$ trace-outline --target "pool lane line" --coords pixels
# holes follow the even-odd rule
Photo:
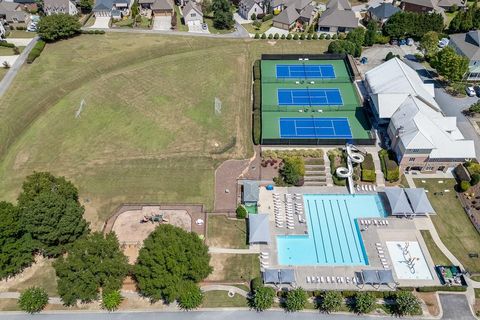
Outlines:
[[[348,251],[350,258],[351,263],[353,263],[353,259],[351,250],[350,246],[349,241],[346,230],[342,212],[340,205],[340,201],[338,199],[336,200],[338,209],[340,213],[340,217],[342,222],[342,226],[345,238]],[[354,240],[356,239],[353,236]]]
[[[325,260],[323,261],[328,262],[327,256],[326,253],[325,243],[324,243],[322,235],[323,235],[322,225],[321,224],[320,219],[318,215],[319,210],[318,209],[317,202],[315,199],[315,208],[317,213],[318,223],[320,230],[320,236],[322,240],[321,242],[322,244],[324,256]],[[321,263],[320,262],[318,259],[318,253],[317,255],[317,263]],[[310,213],[310,207],[309,209],[309,215]],[[313,229],[313,224],[312,227]],[[314,243],[316,243],[315,241]]]
[[[310,206],[310,202],[311,201],[307,200],[309,212],[309,219],[311,224],[312,236],[313,237],[315,250],[316,258],[317,263],[319,263],[318,250],[317,251],[316,241],[315,232],[313,223],[311,213]],[[316,207],[316,204],[315,205]]]
[[[343,253],[342,246],[340,241],[339,234],[337,226],[337,222],[336,221],[334,212],[332,202],[332,200],[329,200],[330,206],[331,211],[334,223],[336,233],[336,237],[338,242],[338,246],[340,250],[339,249],[342,258],[342,262],[346,261],[345,260]]]
[[[334,247],[332,240],[329,223],[327,216],[327,212],[325,206],[325,200],[322,200],[323,210],[326,223],[327,227],[328,234],[331,246],[332,255],[333,255],[334,261],[336,264],[336,257]]]
[[[352,223],[353,219],[351,217],[348,207],[346,199],[344,199],[344,202],[345,206],[348,216],[350,224],[351,229],[355,240],[356,240],[355,243],[357,255],[358,255],[359,263],[362,263],[362,259],[360,254],[360,250],[358,246],[359,242],[361,241],[363,242],[362,238],[361,240],[360,238],[356,228],[354,230],[354,227]]]

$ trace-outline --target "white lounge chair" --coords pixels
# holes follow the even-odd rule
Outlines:
[[[344,277],[340,277],[340,283],[342,283],[343,285],[344,281]]]
[[[382,258],[380,259],[382,263],[385,262],[386,264],[387,260],[384,258]]]
[[[288,227],[286,228],[291,230],[295,228],[292,226],[286,226]]]
[[[306,283],[311,283],[311,279],[308,275],[306,278]]]
[[[385,220],[387,227],[389,224],[388,220]]]
[[[375,191],[376,193],[377,190],[375,185],[373,185],[373,191]]]
[[[335,277],[331,277],[331,283],[336,283]]]
[[[348,284],[350,283],[350,278],[349,277],[345,277],[347,285]]]
[[[378,247],[381,247],[382,246],[381,243],[376,243],[374,244]]]
[[[352,282],[353,284],[357,284],[357,278],[356,277],[352,277]]]
[[[328,276],[326,276],[326,283],[330,283],[330,277]]]
[[[320,282],[323,283],[324,283],[324,277],[322,276],[320,276]]]
[[[361,190],[364,191],[365,191],[365,186],[363,185],[361,185]]]
[[[385,258],[385,255],[383,254],[378,254],[378,257],[381,258]]]
[[[378,249],[377,247],[377,252],[380,254],[384,254],[384,251],[382,249]]]

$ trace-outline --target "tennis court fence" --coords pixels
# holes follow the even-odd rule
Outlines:
[[[267,139],[262,139],[262,145],[266,146],[271,145],[286,145],[290,146],[305,145],[344,145],[347,143],[358,145],[375,145],[376,139],[357,139],[353,138],[353,139],[338,138],[332,139],[334,138],[322,139],[285,139],[279,138],[275,139],[269,138]]]
[[[351,83],[350,77],[323,78],[314,78],[306,80],[302,80],[301,78],[278,78],[275,76],[268,76],[262,75],[262,83],[266,84],[271,83],[283,83],[287,84],[308,85],[312,85],[324,83]]]
[[[262,104],[262,112],[278,112],[305,113],[309,113],[313,115],[320,115],[324,112],[337,111],[356,111],[360,106],[357,104],[350,104],[339,106],[313,106],[309,105],[301,106],[297,106],[283,105],[285,106]]]

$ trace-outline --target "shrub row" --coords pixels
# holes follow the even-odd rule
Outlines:
[[[395,155],[392,151],[383,149],[379,151],[379,156],[383,172],[386,180],[390,182],[398,181],[400,176],[399,171],[399,167],[397,163],[394,159],[395,159]]]
[[[292,157],[317,158],[323,158],[323,151],[320,149],[295,149],[291,150],[266,150],[262,151],[262,157],[266,158],[281,159],[288,157]]]
[[[43,50],[46,44],[43,40],[38,40],[33,49],[29,53],[26,61],[30,64],[34,62],[37,57],[39,57]]]
[[[0,47],[14,48],[15,46],[15,44],[7,42],[0,42]]]
[[[252,127],[253,141],[255,145],[256,145],[260,144],[261,136],[261,113],[259,109],[257,109],[253,111]]]
[[[261,106],[261,84],[260,80],[255,80],[253,87],[253,102],[254,100],[253,106],[253,110],[260,110]]]
[[[435,292],[439,291],[458,292],[465,292],[467,289],[467,287],[463,286],[428,286],[426,287],[418,287],[417,290],[419,292]]]
[[[254,77],[254,81],[262,79],[261,78],[261,62],[260,60],[256,60],[254,63],[253,70]]]
[[[81,33],[84,34],[105,34],[105,31],[103,30],[81,30]]]
[[[324,39],[328,40],[332,39],[334,40],[338,38],[338,36],[336,35],[330,36],[328,33],[327,35],[323,34],[318,35],[317,33],[301,34],[290,34],[286,35],[284,34],[280,35],[277,33],[273,35],[274,34],[269,34],[268,36],[264,33],[260,35],[259,33],[256,33],[254,37],[256,39],[272,39],[279,40],[277,39],[288,40],[324,40]]]
[[[375,166],[374,165],[373,158],[372,154],[367,153],[365,156],[364,162],[361,163],[361,180],[367,182],[375,182],[376,180]]]

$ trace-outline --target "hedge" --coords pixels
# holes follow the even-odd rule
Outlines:
[[[43,50],[46,44],[43,40],[38,40],[34,47],[30,52],[27,57],[26,62],[30,64],[34,62],[36,58],[38,58]]]
[[[253,122],[252,129],[253,141],[255,145],[256,145],[260,144],[261,136],[261,114],[259,109],[253,111],[253,118],[252,120]]]
[[[15,44],[7,42],[0,42],[0,47],[14,48],[15,46]]]
[[[346,182],[346,178],[340,178],[336,176],[336,172],[335,161],[336,156],[333,154],[329,154],[328,157],[330,162],[331,174],[334,185],[341,186],[346,186],[347,180]],[[342,165],[344,162],[346,161],[342,161]],[[347,164],[343,165],[346,166],[346,165]]]
[[[254,63],[253,69],[254,77],[254,81],[256,80],[260,80],[261,78],[261,62],[260,60],[256,60]]]
[[[419,292],[435,292],[439,291],[458,292],[464,292],[468,289],[467,288],[466,286],[427,286],[425,287],[418,287],[417,290]]]
[[[103,30],[81,30],[81,33],[84,34],[105,34],[105,31]]]
[[[383,149],[378,152],[379,156],[383,173],[384,173],[385,179],[390,182],[398,181],[400,177],[399,168],[399,167],[395,160],[395,155],[392,151]]]
[[[273,16],[273,14],[269,14],[265,15],[262,19],[263,22],[273,19],[274,14]]]
[[[253,110],[260,110],[261,104],[261,84],[260,80],[255,80],[253,88],[253,97],[254,101],[253,106]]]
[[[367,182],[375,182],[376,180],[375,166],[374,165],[373,158],[372,154],[367,153],[364,160],[361,164],[361,170],[362,168],[361,175],[361,180]]]

